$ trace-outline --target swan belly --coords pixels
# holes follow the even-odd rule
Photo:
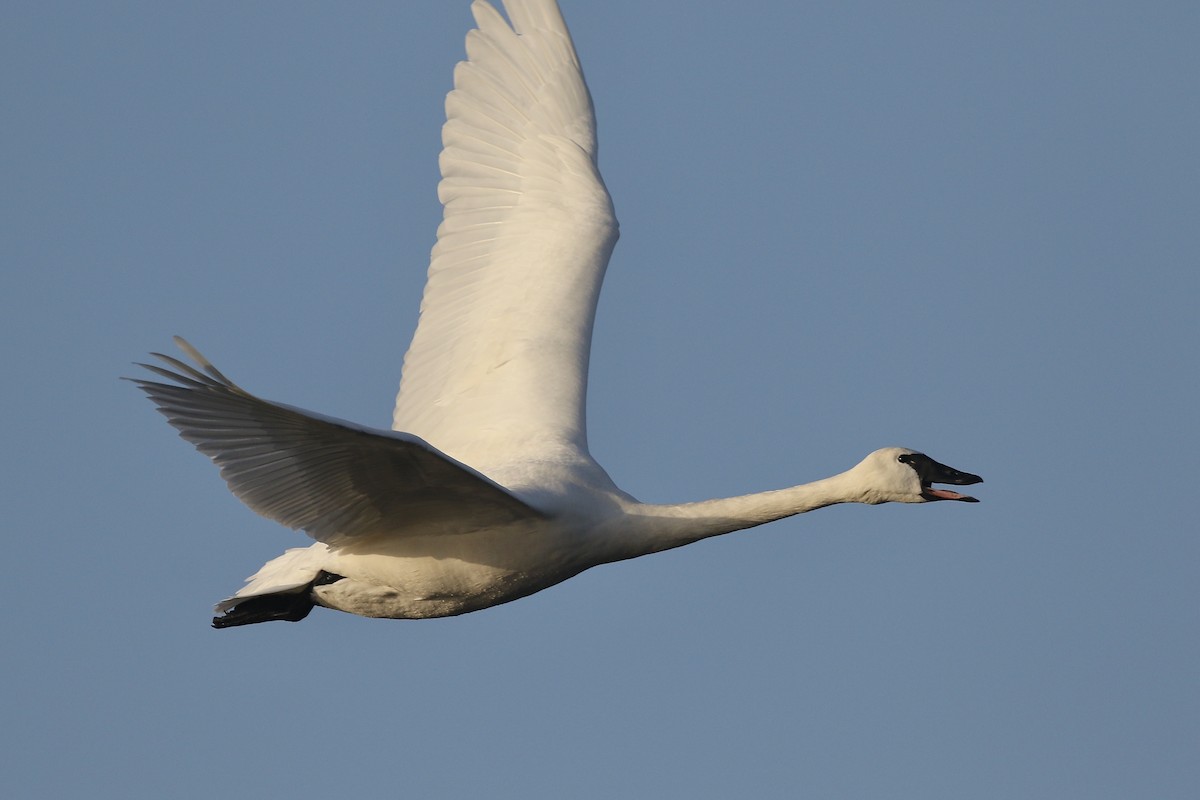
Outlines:
[[[550,585],[544,581],[534,581],[524,576],[480,568],[476,565],[461,565],[461,570],[442,564],[431,570],[423,570],[420,576],[410,575],[409,579],[390,579],[387,583],[348,577],[326,585],[313,587],[313,598],[322,606],[366,617],[402,619],[416,619],[453,616],[478,610],[524,597]],[[435,580],[431,572],[439,573]]]
[[[388,547],[386,551],[358,552],[330,549],[324,569],[344,577],[340,580],[313,588],[313,597],[320,605],[362,616],[411,619],[451,616],[471,612],[524,597],[563,581],[592,565],[567,548],[556,546],[556,540],[525,532],[513,538],[471,534],[425,540],[412,538]]]

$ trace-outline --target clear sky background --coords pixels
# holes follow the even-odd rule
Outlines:
[[[266,560],[308,540],[253,515],[228,493],[211,464],[178,438],[122,374],[182,333],[239,383],[266,397],[386,428],[440,213],[435,192],[442,106],[470,19],[466,3],[66,3],[17,0],[0,9],[0,320],[6,430],[0,464],[6,527],[1,770],[7,797],[486,797],[1189,798],[1200,796],[1200,540],[1195,519],[1200,276],[1200,6],[1193,2],[563,2],[599,112],[601,164],[623,228],[598,312],[589,411],[593,452],[622,486],[645,501],[681,501],[781,487],[843,470],[880,445],[903,444],[985,477],[978,504],[833,508],[644,559],[596,569],[533,597],[462,618],[415,622],[369,620],[318,609],[304,622],[212,631],[210,608]]]

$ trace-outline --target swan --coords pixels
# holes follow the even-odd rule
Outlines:
[[[267,562],[237,593],[217,604],[213,627],[224,628],[274,620],[301,621],[316,606],[377,618],[432,618],[473,612],[530,595],[598,565],[646,555],[838,503],[977,501],[939,485],[972,485],[982,480],[908,448],[880,448],[847,471],[816,482],[744,496],[679,504],[645,504],[618,488],[589,453],[585,427],[585,400],[591,332],[600,285],[619,231],[612,204],[597,166],[597,142],[592,103],[568,29],[554,0],[506,0],[509,23],[490,3],[478,0],[471,7],[477,27],[466,36],[467,59],[457,65],[446,104],[439,197],[444,206],[415,333],[404,360],[391,431],[372,429],[259,398],[233,383],[187,341],[174,339],[192,363],[153,352],[160,363],[140,364],[156,377],[132,378],[185,440],[214,461],[232,492],[254,511],[316,540]]]

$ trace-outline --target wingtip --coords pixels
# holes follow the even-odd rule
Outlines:
[[[173,340],[178,348],[204,371],[209,376],[230,387],[237,387],[234,383],[222,373],[195,347],[180,335],[173,335]],[[154,353],[156,357],[178,364],[175,359],[171,359],[160,354]]]
[[[175,334],[172,338],[176,346],[181,350],[190,358],[203,367],[211,366],[206,358],[197,349],[181,336]]]

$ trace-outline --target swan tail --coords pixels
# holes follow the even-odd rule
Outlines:
[[[219,615],[212,619],[213,628],[224,628],[276,620],[299,621],[305,618],[315,605],[313,590],[315,586],[330,584],[344,577],[320,568],[315,550],[324,546],[319,545],[309,548],[295,548],[268,562],[234,595],[218,603],[215,608]]]
[[[320,570],[314,580],[297,590],[276,592],[240,598],[236,597],[223,602],[218,606],[227,606],[221,615],[212,618],[212,626],[218,629],[270,621],[288,621],[293,622],[303,620],[316,605],[313,593],[314,586],[325,585],[344,579],[341,575]]]

